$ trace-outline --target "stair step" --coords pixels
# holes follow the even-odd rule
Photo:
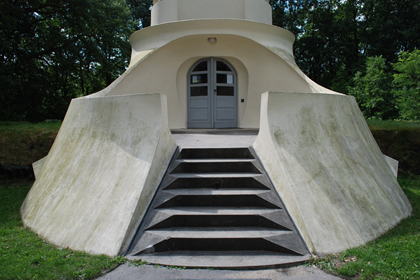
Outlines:
[[[213,161],[205,161],[202,160],[198,161],[189,161],[181,162],[175,161],[178,165],[170,171],[171,174],[176,173],[254,173],[258,174],[262,172],[254,165],[252,161],[241,161],[237,162],[231,161],[223,161],[219,162]]]
[[[149,222],[147,228],[144,230],[174,228],[172,227],[189,228],[218,227],[219,228],[233,227],[240,228],[253,228],[257,227],[284,230],[288,231],[293,229],[293,225],[285,217],[286,213],[284,211],[268,212],[261,215],[256,214],[256,212],[250,212],[242,213],[238,211],[240,214],[231,211],[227,213],[226,212],[221,214],[213,213],[211,214],[207,213],[203,214],[202,212],[190,214],[192,212],[181,212],[177,214],[173,214],[173,212],[165,211],[160,211],[154,210],[153,217]]]
[[[178,159],[185,159],[216,158],[246,158],[253,159],[254,157],[250,152],[248,148],[222,148],[216,149],[206,148],[202,148],[194,149],[186,148],[181,150],[180,154],[178,155]]]
[[[279,212],[283,212],[283,209],[270,209],[259,207],[248,207],[244,208],[232,207],[174,207],[170,208],[159,209],[158,211],[169,215],[261,215]]]
[[[269,190],[268,186],[258,181],[257,179],[262,177],[258,175],[250,177],[228,178],[224,177],[214,178],[203,177],[183,178],[174,178],[171,174],[169,179],[174,179],[168,181],[166,186],[164,186],[163,190],[176,189],[187,189],[191,190],[203,188],[230,189],[228,188],[237,189],[252,189]]]
[[[217,189],[219,188],[199,188],[195,189],[188,188],[184,189],[167,189],[163,191],[166,192],[170,193],[174,195],[186,195],[190,196],[207,195],[256,195],[265,193],[270,192],[270,190],[245,188]]]
[[[274,204],[257,195],[252,194],[250,195],[245,194],[225,195],[207,195],[178,195],[167,198],[163,200],[157,200],[155,208],[161,208],[184,207],[236,207],[240,208],[245,207],[259,207],[271,209],[280,208],[278,204]]]
[[[181,238],[200,239],[213,238],[224,239],[247,238],[260,238],[276,236],[293,233],[292,231],[270,229],[266,228],[228,228],[224,227],[222,228],[218,227],[196,228],[190,228],[174,227],[170,228],[151,230],[146,231],[150,233],[168,238]]]
[[[234,173],[176,173],[168,174],[168,176],[176,178],[245,178],[262,177],[262,174],[248,173],[236,173],[232,172]]]
[[[279,237],[277,236],[270,236],[266,238],[255,237],[251,238],[206,238],[168,238],[170,237],[152,235],[148,234],[151,237],[157,241],[152,248],[150,246],[139,248],[138,253],[156,252],[173,251],[221,251],[225,250],[234,251],[259,251],[261,250],[298,255],[302,255],[297,252],[275,243],[268,239]]]
[[[251,163],[255,161],[255,159],[223,159],[219,158],[217,159],[179,159],[175,160],[175,162],[180,163],[240,163],[238,162],[244,163],[251,162]]]
[[[302,256],[266,251],[261,250],[261,251],[208,251],[201,252],[195,251],[173,251],[148,254],[143,254],[140,256],[128,256],[129,259],[137,259],[141,258],[141,260],[153,264],[191,268],[195,268],[199,267],[204,268],[235,269],[233,268],[248,269],[259,269],[276,267],[280,264],[298,264],[303,262],[310,258],[309,254]]]

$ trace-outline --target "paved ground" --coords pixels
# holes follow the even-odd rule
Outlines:
[[[174,139],[180,147],[203,147],[201,148],[210,147],[248,147],[252,145],[256,138],[259,130],[245,129],[228,129],[230,130],[216,129],[209,130],[203,129],[195,129],[193,130],[174,130],[172,131]]]
[[[294,280],[302,279],[321,280],[334,280],[342,279],[325,273],[319,269],[302,265],[290,268],[255,270],[221,270],[199,269],[170,269],[166,267],[157,267],[153,265],[144,265],[137,267],[133,265],[125,264],[102,277],[97,280],[119,280],[150,279],[154,280],[167,279],[191,280],[195,279],[220,280],[231,279],[264,280],[268,279],[273,280],[287,279]],[[179,146],[183,148],[192,147],[247,147],[252,145],[258,134],[258,130],[234,129],[232,130],[178,130],[172,131],[174,138]]]
[[[98,278],[98,280],[135,280],[139,279],[164,280],[168,279],[189,280],[197,279],[218,280],[232,279],[237,280],[242,279],[253,280],[280,280],[284,279],[295,280],[340,280],[341,278],[324,273],[322,270],[316,268],[305,266],[299,266],[290,268],[255,270],[234,270],[184,269],[169,269],[165,267],[156,267],[152,265],[143,265],[138,267],[128,264],[124,264],[113,271],[102,277]]]

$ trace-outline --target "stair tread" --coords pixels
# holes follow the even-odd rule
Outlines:
[[[284,211],[281,209],[272,209],[253,207],[240,207],[242,208],[234,207],[171,207],[173,208],[168,208],[154,209],[157,211],[172,215],[261,215],[280,211]]]
[[[176,159],[176,162],[183,163],[205,163],[224,162],[222,163],[231,162],[251,162],[255,161],[255,159],[251,159],[235,158],[203,158],[201,159]]]
[[[173,251],[148,254],[141,254],[137,256],[129,256],[128,259],[134,259],[141,258],[142,260],[152,264],[169,265],[184,267],[195,267],[210,268],[214,267],[221,268],[240,268],[244,269],[259,268],[265,268],[282,265],[304,262],[310,258],[309,253],[303,256],[266,251],[261,250],[261,251],[181,251]]]
[[[247,188],[227,188],[223,189],[209,188],[183,188],[185,189],[179,188],[181,189],[170,189],[164,190],[164,192],[173,193],[171,194],[178,195],[256,195],[269,192],[272,190],[266,189],[259,189],[253,188],[255,189]]]
[[[249,178],[258,177],[256,176],[262,177],[262,174],[258,173],[251,173],[247,172],[249,173],[174,173],[168,174],[169,176],[177,178]]]
[[[148,230],[146,231],[155,235],[167,237],[172,238],[179,238],[204,239],[208,238],[215,239],[213,238],[222,239],[247,238],[260,238],[283,235],[293,233],[292,231],[271,229],[265,228],[235,228],[219,227],[197,228],[192,228],[172,227],[174,228],[169,228],[153,230]]]

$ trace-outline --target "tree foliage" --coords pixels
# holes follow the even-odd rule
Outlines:
[[[394,79],[393,81],[395,88],[394,92],[397,98],[397,102],[402,118],[408,120],[420,120],[420,50],[415,50],[412,52],[402,52],[397,63],[393,64],[393,68],[398,72],[394,75]]]
[[[295,50],[296,61],[300,68],[314,81],[326,87],[345,93],[348,87],[353,85],[352,77],[359,71],[364,70],[367,57],[382,56],[388,64],[396,62],[401,51],[412,51],[420,45],[420,23],[419,19],[420,13],[418,0],[327,0],[272,0],[273,12],[273,23],[289,30],[296,35]]]
[[[349,88],[349,94],[354,95],[365,117],[372,118],[372,117],[387,120],[396,118],[398,115],[398,111],[396,107],[396,101],[392,91],[392,75],[387,71],[386,60],[380,56],[378,57],[369,57],[366,62],[366,73],[362,75],[362,72],[357,72],[353,80],[355,85],[354,87]]]
[[[54,1],[40,0],[6,0],[0,3],[0,86],[1,90],[0,109],[0,119],[7,120],[17,120],[22,119],[37,121],[49,118],[56,118],[61,119],[64,115],[71,99],[80,96],[99,90],[109,84],[125,69],[130,52],[128,38],[134,29],[135,24],[132,19],[132,15],[124,0],[58,0]]]

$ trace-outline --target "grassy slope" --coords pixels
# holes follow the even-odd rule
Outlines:
[[[414,174],[420,175],[420,123],[414,123],[395,121],[390,121],[368,120],[368,124],[376,141],[381,149],[382,153],[399,161],[399,166],[400,174],[404,174],[410,176]]]
[[[61,125],[61,122],[42,123],[34,124],[26,122],[0,122],[0,164],[21,165],[28,165],[46,156],[54,141],[57,133]]]

